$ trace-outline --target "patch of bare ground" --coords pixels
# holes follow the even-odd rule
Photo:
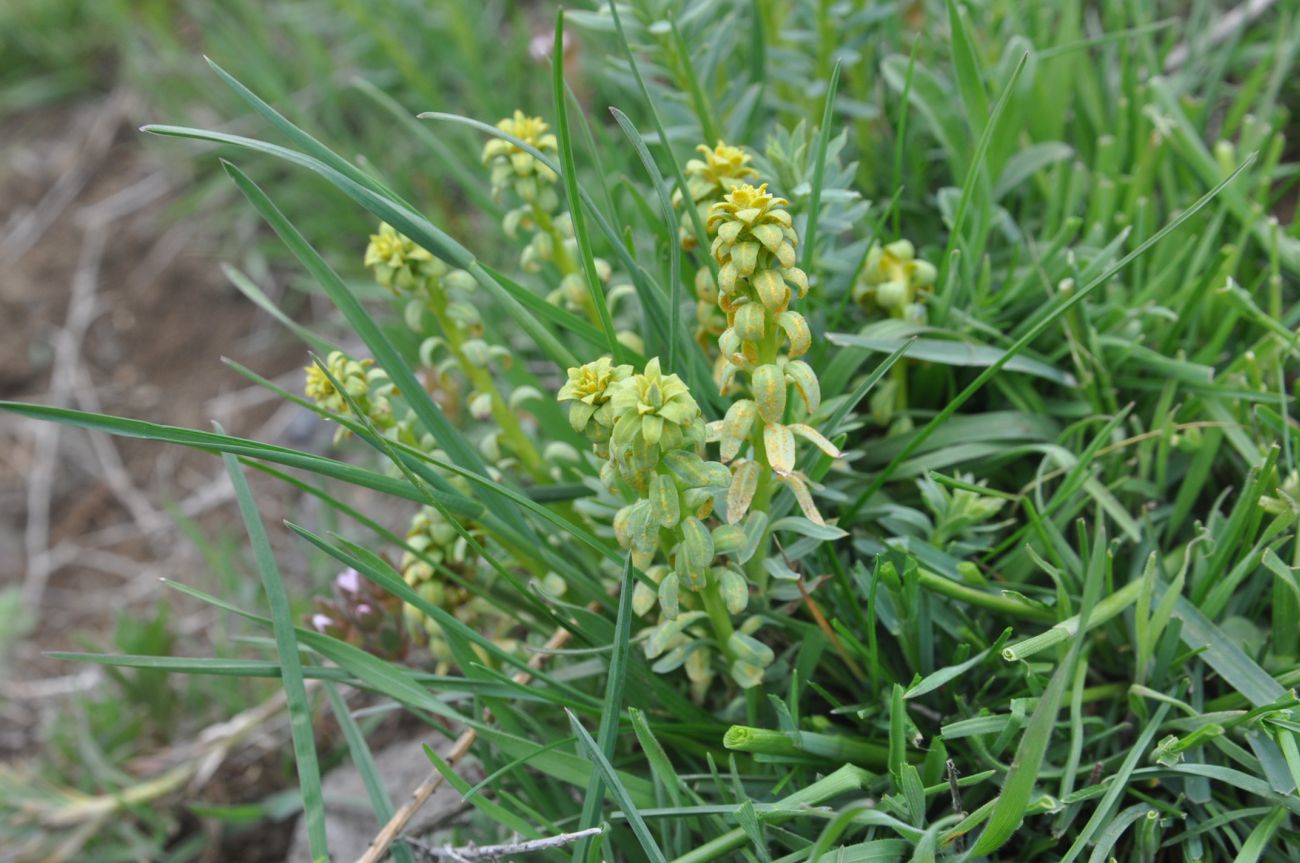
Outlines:
[[[203,429],[216,419],[231,433],[280,442],[305,418],[297,407],[281,405],[220,364],[224,354],[296,387],[305,352],[224,280],[211,227],[198,215],[170,217],[184,184],[141,144],[142,103],[124,90],[101,98],[6,118],[0,129],[0,398],[36,402]],[[206,565],[179,529],[170,505],[210,534],[238,528],[221,463],[209,455],[0,414],[0,586],[20,588],[27,631],[0,667],[0,761],[18,772],[33,759],[55,714],[79,694],[95,694],[105,683],[101,668],[52,660],[47,651],[85,649],[87,639],[105,644],[120,613],[149,614],[164,594],[173,608],[173,627],[190,652],[205,653],[215,612],[162,586],[161,576],[190,582]],[[284,758],[286,731],[282,722],[268,718],[263,729],[222,751],[172,745],[133,765],[143,780],[185,761],[186,753],[206,753],[201,773],[186,778],[184,797],[206,803],[251,802],[293,782]],[[241,860],[281,860],[291,824],[241,841]],[[252,477],[268,524],[276,524],[296,502],[280,488]],[[195,717],[192,734],[229,717]],[[289,558],[287,577],[303,581],[300,558]],[[181,821],[186,831],[213,829],[191,817]],[[231,859],[216,845],[209,859]]]

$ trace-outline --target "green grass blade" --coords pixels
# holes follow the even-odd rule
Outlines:
[[[118,436],[171,443],[210,453],[230,453],[240,457],[263,460],[302,470],[419,503],[425,502],[425,495],[405,481],[342,462],[288,448],[230,436],[71,409],[15,402],[0,401],[0,409],[15,414],[108,433]],[[449,493],[432,490],[446,508],[464,518],[482,517],[483,505],[453,490]]]
[[[1104,576],[1109,566],[1109,557],[1106,551],[1104,531],[1097,525],[1092,558],[1079,616],[1079,627],[1065,660],[1058,666],[1026,725],[1011,767],[985,827],[969,851],[972,856],[988,855],[1002,847],[1012,836],[1023,821],[1043,760],[1048,748],[1067,683],[1071,681],[1087,628],[1087,622],[1104,587]]]
[[[223,273],[231,283],[260,308],[314,349],[323,354],[339,349],[338,346],[313,332],[293,319],[276,305],[271,300],[256,283],[239,270],[224,263],[221,267]]]
[[[800,264],[805,273],[812,274],[816,266],[815,254],[818,226],[826,164],[826,155],[831,137],[830,131],[834,117],[834,102],[838,87],[841,71],[841,64],[837,61],[833,69],[827,88],[818,136],[805,233],[803,240],[804,246]]]
[[[602,285],[595,268],[594,256],[583,209],[578,193],[577,169],[569,126],[566,90],[564,80],[565,51],[564,46],[564,9],[557,10],[552,57],[552,84],[558,146],[564,170],[562,176],[569,205],[569,210],[588,288],[589,298],[595,309],[607,342],[609,353],[617,360],[623,360],[627,352],[618,341]]]
[[[634,52],[627,38],[615,0],[610,0],[608,5],[623,53],[631,69],[649,113],[660,143],[672,168],[674,179],[684,198],[689,199],[688,186],[681,165],[672,150],[667,133],[650,91],[643,77]],[[709,248],[708,234],[696,207],[686,206],[685,209],[691,221],[699,247],[705,249]],[[711,256],[707,256],[707,262],[711,269],[716,268],[716,263]]]
[[[320,285],[354,330],[372,351],[377,361],[397,386],[425,428],[434,434],[439,444],[460,463],[485,473],[485,466],[477,451],[450,422],[441,409],[432,400],[375,321],[345,283],[313,248],[258,186],[232,163],[222,162],[226,172],[291,251]]]
[[[943,407],[873,479],[859,495],[845,513],[845,520],[851,520],[869,498],[882,488],[892,474],[936,431],[967,401],[995,376],[1010,359],[1017,355],[1053,324],[1098,288],[1190,219],[1219,195],[1250,163],[1249,159],[1228,176],[1126,256],[1085,285],[1073,295],[1053,308],[1009,347],[1001,358],[988,367]]]
[[[240,464],[234,455],[226,453],[223,459],[235,491],[236,498],[262,580],[270,611],[282,673],[282,682],[290,715],[291,735],[296,767],[303,803],[310,849],[314,861],[330,861],[325,828],[325,818],[319,765],[315,746],[311,708],[302,675],[301,661],[288,597],[260,516]]]
[[[617,108],[611,107],[610,112],[633,146],[655,189],[663,212],[664,223],[668,228],[668,244],[670,260],[670,281],[668,305],[669,318],[667,367],[669,371],[677,371],[677,352],[680,336],[681,300],[681,249],[677,240],[678,230],[678,218],[662,176],[649,151],[642,136],[628,117]]]
[[[570,711],[566,711],[571,726],[580,743],[580,749],[584,751],[594,766],[597,774],[603,778],[628,821],[643,851],[652,863],[667,863],[667,859],[647,827],[630,794],[601,748],[581,724],[576,715]]]
[[[479,265],[470,251],[408,206],[344,175],[316,159],[287,148],[246,137],[186,127],[149,125],[143,131],[170,137],[186,138],[239,147],[273,156],[309,170],[321,176],[379,218],[386,221],[447,263],[469,271],[492,297],[558,366],[565,367],[577,364],[571,354],[548,330],[532,317]]]
[[[959,9],[955,0],[947,0],[947,13],[952,42],[951,56],[953,71],[973,136],[978,139],[990,121],[988,102],[970,31],[966,18]],[[978,160],[971,165],[978,166]]]
[[[1117,772],[1107,780],[1106,789],[1094,812],[1060,862],[1070,863],[1080,855],[1095,834],[1110,821],[1110,811],[1126,788],[1137,767],[1171,707],[1169,703],[1163,703],[1157,709],[1128,753]]]
[[[376,178],[366,173],[327,147],[321,142],[294,124],[222,68],[209,57],[203,58],[226,85],[257,113],[266,119],[295,145],[354,182],[381,191],[390,197],[401,200],[394,192],[386,187]]]
[[[378,825],[386,824],[393,814],[394,809],[383,780],[362,732],[343,699],[332,684],[326,683],[324,688],[327,699],[342,731],[354,764],[361,778]],[[392,855],[396,863],[415,863],[411,850],[405,844],[397,843],[392,848]]]
[[[623,569],[618,610],[601,716],[597,733],[597,742],[604,757],[608,759],[613,757],[622,713],[624,686],[626,682],[631,640],[633,580],[633,568],[630,555]],[[586,793],[578,829],[586,829],[597,825],[604,796],[604,781],[597,776]],[[574,849],[573,862],[580,863],[586,858],[593,839],[584,839]]]

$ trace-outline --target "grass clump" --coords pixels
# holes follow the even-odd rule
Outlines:
[[[322,177],[376,223],[365,263],[395,302],[368,302],[325,261],[366,242],[333,236],[323,257],[257,182],[232,163],[227,173],[339,309],[370,356],[331,355],[311,365],[307,406],[340,426],[339,447],[368,456],[357,463],[241,439],[41,406],[6,404],[11,411],[224,453],[238,484],[240,465],[316,473],[343,526],[331,536],[293,527],[306,541],[401,601],[415,649],[400,662],[332,625],[294,628],[269,554],[258,554],[276,642],[262,645],[285,679],[314,855],[326,858],[303,674],[316,665],[429,721],[429,736],[470,729],[489,779],[473,791],[476,842],[536,839],[605,826],[550,858],[690,861],[1077,859],[1291,860],[1300,852],[1296,686],[1300,673],[1295,396],[1300,240],[1287,138],[1299,20],[1287,7],[1205,40],[1217,9],[1194,2],[1185,23],[1121,2],[1034,9],[925,3],[880,9],[760,3],[633,3],[564,15],[555,31],[551,103],[473,119],[433,113],[428,133],[460,155],[465,189],[488,186],[502,229],[457,235],[424,216],[420,188],[390,181],[382,153],[351,163],[222,71],[226,83],[285,145],[197,128],[153,127],[152,132],[235,147],[240,164],[277,159]],[[410,527],[377,525],[343,501],[350,484],[386,493],[409,504]],[[597,76],[609,88],[614,124],[574,92]],[[564,21],[590,51],[581,68],[565,71]],[[442,133],[467,126],[491,137],[468,143]],[[243,499],[256,549],[266,539]]]

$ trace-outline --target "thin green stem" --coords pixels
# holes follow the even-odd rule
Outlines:
[[[503,398],[491,373],[486,368],[471,363],[464,351],[465,337],[463,330],[449,317],[446,300],[436,288],[432,287],[426,293],[426,306],[437,321],[442,330],[449,350],[463,373],[475,389],[488,395],[493,418],[500,428],[505,445],[517,456],[533,478],[543,482],[549,480],[545,462],[525,432],[518,418]]]
[[[700,595],[716,639],[730,666],[736,658],[729,644],[735,631],[716,579],[711,571],[707,573],[705,586]]]

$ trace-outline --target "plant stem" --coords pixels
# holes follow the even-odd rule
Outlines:
[[[777,805],[787,811],[767,810],[759,816],[768,823],[779,823],[797,815],[808,806],[815,806],[842,794],[860,790],[874,777],[868,772],[855,766],[847,764],[832,773],[781,800]],[[744,828],[735,828],[675,859],[671,863],[708,863],[723,856],[748,842],[749,838]]]
[[[711,571],[706,574],[706,584],[700,595],[716,639],[730,666],[736,659],[730,645],[730,640],[735,631],[717,582]]]
[[[549,480],[545,463],[524,430],[518,418],[502,397],[493,377],[488,370],[470,362],[464,352],[465,337],[463,331],[448,315],[445,297],[435,290],[429,290],[427,294],[427,307],[434,316],[443,332],[448,348],[463,373],[475,389],[489,396],[492,415],[502,432],[502,436],[508,448],[517,456],[533,478],[540,481]]]
[[[763,423],[760,419],[753,433],[752,442],[754,458],[763,468],[759,476],[755,493],[750,509],[765,513],[769,511],[774,490],[773,473],[765,447],[763,432]],[[774,363],[779,355],[781,331],[771,310],[765,308],[764,339],[759,345],[758,366]],[[765,592],[768,576],[764,563],[768,553],[769,535],[766,530],[759,542],[755,553],[746,565],[746,573],[750,581],[755,584],[761,594]],[[787,405],[789,395],[787,386]]]
[[[993,611],[1025,619],[1049,622],[1055,619],[1051,611],[1035,607],[1005,596],[991,594],[965,585],[924,569],[918,569],[918,578],[920,585],[925,588],[957,600]]]
[[[548,213],[537,204],[532,203],[532,213],[539,229],[551,236],[553,261],[563,276],[580,274],[579,266],[569,254],[565,244],[566,239],[561,233]],[[600,330],[604,329],[600,316],[589,298],[585,297],[581,304],[590,322]]]
[[[768,755],[787,756],[808,755],[869,765],[881,770],[887,766],[889,748],[864,740],[845,736],[802,731],[790,733],[772,729],[733,725],[725,734],[722,745],[729,750]],[[916,759],[920,760],[920,753],[913,753]]]
[[[1043,633],[1005,647],[1001,656],[1007,661],[1021,660],[1050,647],[1068,640],[1077,633],[1080,617],[1076,615],[1055,625]],[[1114,593],[1099,601],[1088,618],[1088,630],[1092,629],[1110,620],[1136,601],[1142,583],[1142,579],[1135,579]]]

